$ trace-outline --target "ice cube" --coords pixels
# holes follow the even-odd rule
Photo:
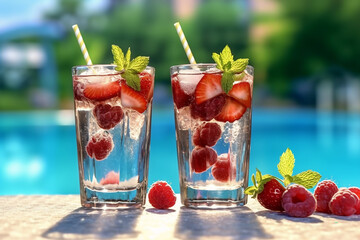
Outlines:
[[[145,115],[146,114],[142,114],[134,110],[130,110],[128,113],[129,122],[130,134],[130,138],[134,140],[138,140],[144,123]]]
[[[189,95],[193,94],[198,83],[202,78],[205,75],[203,74],[187,74],[185,75],[178,75],[178,79],[180,84],[181,90],[182,88],[184,92]]]

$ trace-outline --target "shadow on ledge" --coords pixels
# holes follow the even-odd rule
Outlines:
[[[255,213],[247,207],[236,208],[229,210],[198,210],[181,207],[178,217],[174,236],[181,239],[195,239],[198,237],[217,237],[221,239],[220,237],[238,239],[251,239],[255,238],[268,239],[272,238],[272,235],[268,234],[257,219],[257,217]]]
[[[76,239],[111,238],[115,237],[128,238],[137,238],[138,233],[135,228],[137,220],[143,211],[142,209],[120,210],[119,211],[115,210],[102,211],[96,210],[89,210],[82,208],[78,208],[62,219],[52,227],[42,234],[42,237],[53,239]]]

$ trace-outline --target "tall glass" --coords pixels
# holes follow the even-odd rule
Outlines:
[[[154,68],[148,67],[139,75],[141,80],[141,91],[137,91],[129,87],[119,73],[115,69],[116,65],[93,65],[91,66],[76,66],[72,68],[72,72],[75,108],[76,131],[77,141],[79,174],[80,180],[80,194],[82,206],[89,208],[138,208],[145,204],[148,179],[151,116],[154,81]]]
[[[185,206],[195,208],[225,208],[241,206],[247,203],[247,196],[243,193],[248,184],[248,178],[251,131],[251,104],[253,84],[253,68],[248,65],[245,71],[236,75],[232,95],[222,92],[221,83],[222,72],[216,68],[216,64],[187,64],[170,67],[174,106],[177,146],[181,201]],[[245,99],[239,101],[235,98],[236,94]]]

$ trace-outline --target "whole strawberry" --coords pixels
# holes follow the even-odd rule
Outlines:
[[[256,168],[256,176],[252,175],[252,181],[254,185],[247,188],[246,187],[245,194],[254,196],[252,198],[257,198],[260,204],[267,209],[277,211],[286,211],[291,216],[298,216],[292,213],[302,209],[302,204],[285,205],[289,208],[286,209],[283,203],[284,194],[285,190],[284,186],[289,186],[292,182],[301,186],[301,192],[304,188],[307,194],[309,193],[306,189],[313,188],[321,178],[321,175],[315,171],[309,170],[293,175],[293,171],[295,163],[295,158],[290,149],[287,149],[281,156],[277,166],[279,174],[285,179],[280,179],[268,174],[262,175],[260,171]],[[305,217],[309,213],[300,215],[297,217]],[[315,204],[311,205],[316,207],[316,201],[314,197],[310,194],[312,198],[314,198]],[[295,192],[292,189],[290,193]]]
[[[264,183],[264,188],[262,192],[257,195],[257,198],[260,204],[264,207],[271,210],[278,211],[283,211],[283,208],[281,202],[283,193],[285,190],[284,186],[281,184],[275,179],[271,179],[270,181],[265,184]]]
[[[262,206],[267,209],[275,211],[283,211],[282,202],[282,196],[285,189],[283,185],[279,183],[276,179],[269,175],[262,176],[260,171],[258,169],[256,173],[256,180],[254,176],[252,178],[254,185],[246,189],[245,193],[252,196],[257,199]]]

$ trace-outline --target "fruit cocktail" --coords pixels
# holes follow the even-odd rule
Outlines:
[[[77,139],[81,202],[82,206],[90,208],[119,208],[140,207],[145,204],[147,187],[151,116],[154,82],[154,68],[146,66],[148,61],[143,63],[143,67],[132,72],[132,77],[138,86],[128,82],[127,70],[115,60],[118,65],[102,65],[80,66],[73,67],[72,71],[75,106],[76,131]],[[121,61],[125,60],[124,54],[123,56]]]
[[[224,208],[241,206],[245,204],[247,200],[244,191],[248,184],[248,177],[251,130],[251,109],[253,82],[253,68],[247,65],[247,59],[241,59],[236,61],[228,60],[233,65],[223,66],[221,61],[225,63],[226,54],[231,51],[227,46],[220,55],[215,56],[217,64],[186,64],[171,67],[171,80],[173,95],[177,144],[178,160],[180,183],[181,202],[186,206],[196,208]]]

